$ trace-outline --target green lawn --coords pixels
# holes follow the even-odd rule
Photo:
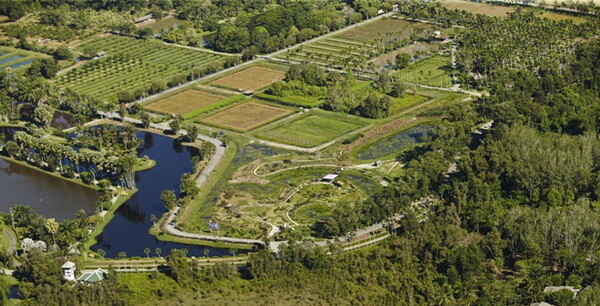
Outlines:
[[[394,114],[407,108],[420,103],[424,102],[429,99],[428,98],[424,96],[416,94],[415,95],[406,93],[401,97],[392,99],[393,104],[391,109],[391,113]]]
[[[312,147],[320,145],[333,140],[350,132],[365,126],[365,120],[361,118],[353,116],[337,113],[322,111],[312,111],[290,122],[286,122],[260,132],[256,136],[260,138],[277,142],[287,144],[303,147]]]
[[[406,68],[395,73],[395,75],[405,82],[414,83],[438,87],[447,88],[452,87],[451,62],[451,56],[444,56],[438,55],[431,57],[412,63]]]

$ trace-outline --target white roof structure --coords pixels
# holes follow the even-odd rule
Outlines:
[[[321,179],[327,181],[332,181],[338,177],[338,175],[334,174],[327,174],[329,175],[326,175]]]
[[[63,269],[71,269],[75,267],[76,266],[75,263],[68,261],[64,263],[61,267]]]

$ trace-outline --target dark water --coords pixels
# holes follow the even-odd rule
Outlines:
[[[61,112],[59,111],[55,111],[52,120],[50,124],[51,127],[63,130],[66,129],[73,127],[73,115],[66,113]]]
[[[54,218],[61,220],[75,218],[77,210],[82,209],[91,214],[94,211],[97,194],[94,190],[44,173],[40,171],[0,159],[0,206],[0,210],[7,213],[11,207],[17,204],[24,205],[30,205],[38,213],[50,218]]]
[[[361,151],[359,153],[357,157],[362,160],[368,160],[382,158],[394,153],[397,153],[410,147],[416,144],[423,143],[427,136],[431,136],[436,127],[431,125],[418,125],[405,131],[402,131],[375,143]]]
[[[155,253],[155,249],[160,247],[162,255],[168,255],[171,249],[188,249],[188,256],[204,256],[204,250],[209,249],[209,256],[231,255],[229,249],[222,249],[168,242],[158,240],[148,232],[152,225],[151,214],[159,217],[166,211],[159,196],[163,190],[175,190],[178,194],[181,174],[192,172],[193,168],[190,159],[198,149],[179,145],[171,138],[161,135],[144,132],[139,132],[137,136],[145,141],[141,144],[140,156],[146,155],[157,162],[156,166],[148,170],[136,173],[136,183],[139,191],[118,209],[114,217],[106,227],[103,233],[97,237],[98,244],[92,246],[92,250],[103,249],[107,253],[106,257],[116,257],[119,252],[125,252],[127,256],[146,256],[143,249],[150,248],[153,256]],[[245,253],[240,250],[238,254]]]
[[[55,177],[34,169],[1,159],[0,160],[0,210],[7,213],[11,207],[18,204],[23,205],[29,205],[37,212],[49,218],[54,218],[62,220],[76,217],[76,212],[82,209],[89,213],[94,212],[97,193],[92,189]],[[18,129],[2,127],[0,133],[5,135],[10,138],[11,133]]]

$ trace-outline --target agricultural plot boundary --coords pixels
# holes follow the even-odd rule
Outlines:
[[[217,112],[212,113],[197,119],[197,122],[214,127],[226,129],[238,132],[246,132],[266,125],[294,113],[294,110],[275,105],[264,103],[257,100],[250,99],[245,102],[236,104],[225,108]]]
[[[305,113],[289,121],[279,123],[275,123],[254,134],[254,136],[260,139],[286,145],[295,146],[302,148],[312,148],[320,146],[339,139],[368,125],[368,120],[363,118],[350,115],[319,110],[315,110]]]

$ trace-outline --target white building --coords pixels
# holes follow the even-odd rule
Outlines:
[[[62,265],[63,274],[63,278],[66,280],[70,281],[74,281],[76,280],[75,275],[76,266],[75,263],[68,261]]]

